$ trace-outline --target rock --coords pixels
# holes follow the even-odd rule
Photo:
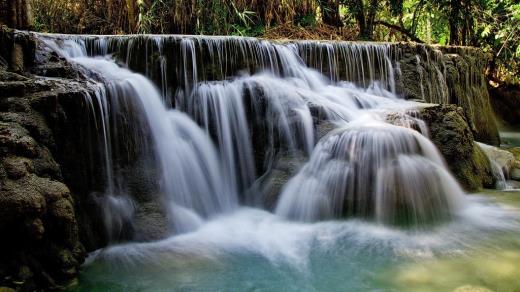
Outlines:
[[[36,141],[31,137],[26,129],[17,124],[0,122],[0,152],[12,152],[15,154],[32,158],[36,157],[38,154],[38,147]]]
[[[275,162],[273,169],[256,183],[260,186],[258,191],[263,199],[261,203],[269,210],[274,209],[284,186],[303,166],[306,162],[308,158],[301,154],[295,156],[282,153],[278,157]]]
[[[19,179],[25,176],[30,172],[34,172],[34,167],[32,161],[26,158],[20,157],[15,157],[11,156],[4,159],[3,163],[7,176],[12,179]]]
[[[77,82],[65,81],[58,79],[48,80],[26,74],[25,69],[34,63],[34,40],[22,33],[18,36],[2,27],[0,31],[0,59],[9,61],[6,67],[0,64],[0,234],[8,235],[8,240],[0,240],[0,283],[24,291],[38,291],[53,288],[77,275],[79,266],[85,258],[85,250],[79,241],[78,226],[71,192],[65,184],[61,174],[61,167],[54,158],[59,154],[54,137],[70,141],[71,135],[60,136],[62,132],[54,127],[58,116],[60,101],[44,98],[50,96],[46,92],[55,92],[56,99],[69,98],[80,105],[83,101],[86,89]],[[75,158],[74,165],[81,165],[81,158]],[[70,144],[72,149],[81,142]],[[6,71],[8,67],[18,72]],[[36,108],[41,105],[40,111]]]
[[[429,128],[431,140],[437,147],[446,160],[448,166],[461,185],[468,191],[476,191],[482,187],[494,188],[495,179],[493,175],[492,168],[489,160],[481,149],[474,142],[473,134],[466,121],[462,109],[452,105],[438,105],[440,106],[427,107],[421,110],[420,114]]]
[[[507,186],[508,186],[514,189],[520,189],[520,181],[516,180],[507,180],[506,182]]]
[[[0,88],[1,96],[3,97],[18,96],[22,96],[25,94],[26,88],[26,84],[25,82],[17,81],[13,81],[7,82],[4,81],[0,82]]]
[[[42,221],[39,217],[34,219],[27,219],[25,223],[26,228],[28,232],[32,239],[38,240],[42,239],[45,229]]]
[[[492,162],[493,161],[503,172],[506,178],[510,176],[513,166],[516,160],[514,155],[510,152],[506,150],[503,150],[497,147],[492,146],[481,143],[478,144]]]
[[[152,241],[166,238],[170,233],[169,223],[164,208],[160,205],[158,201],[151,201],[144,203],[140,203],[133,218],[135,239],[141,241]]]
[[[520,181],[520,168],[516,168],[512,169],[511,174],[510,172],[510,177],[511,179]]]
[[[507,149],[506,150],[510,152],[514,155],[515,158],[510,175],[510,178],[514,180],[519,180],[520,182],[520,147],[516,147]]]
[[[444,104],[454,104],[461,107],[475,140],[498,146],[500,142],[496,123],[487,88],[487,83],[483,73],[487,65],[488,56],[479,49],[467,47],[449,47],[431,46],[420,44],[407,44],[395,44],[401,52],[400,57],[396,60],[400,65],[400,72],[397,76],[396,84],[398,92],[408,99],[423,100],[429,103]]]

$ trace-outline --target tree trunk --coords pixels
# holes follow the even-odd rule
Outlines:
[[[319,3],[322,15],[322,19],[324,23],[333,26],[338,27],[342,27],[343,23],[340,16],[339,9],[339,0],[320,0]]]
[[[357,22],[358,23],[359,31],[360,38],[365,39],[367,38],[369,34],[367,30],[364,5],[362,0],[347,0],[346,3],[351,13],[354,15]]]
[[[460,45],[461,41],[459,31],[459,25],[461,24],[460,17],[460,0],[451,0],[450,5],[450,16],[449,20],[450,34],[450,39],[449,44],[452,45]]]
[[[1,22],[12,28],[21,29],[31,29],[33,25],[32,12],[30,0],[7,0],[7,7],[1,7],[7,11],[2,11],[2,19],[0,21]]]
[[[366,30],[364,37],[368,40],[373,40],[373,36],[375,27],[375,19],[377,12],[379,4],[378,0],[371,0],[369,9],[368,14],[366,20],[366,26],[365,30]]]
[[[135,32],[136,26],[137,28],[136,21],[136,8],[133,0],[126,0],[126,2],[128,18],[129,29],[129,33],[131,33]]]

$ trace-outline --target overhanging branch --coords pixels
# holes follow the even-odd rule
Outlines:
[[[423,43],[425,42],[418,38],[417,37],[407,30],[397,25],[393,24],[383,21],[375,21],[374,23],[377,25],[382,25],[391,29],[399,32],[406,36],[411,40],[418,43]]]

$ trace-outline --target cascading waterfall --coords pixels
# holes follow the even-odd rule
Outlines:
[[[259,176],[268,172],[278,154],[303,152],[310,160],[283,189],[275,213],[280,216],[303,221],[312,221],[349,216],[371,218],[381,223],[418,225],[452,217],[457,212],[462,196],[462,190],[448,172],[440,156],[427,138],[427,129],[417,125],[418,118],[406,112],[414,103],[400,99],[396,94],[395,75],[398,70],[391,60],[396,53],[389,45],[305,42],[273,43],[254,39],[229,37],[192,37],[170,36],[118,37],[38,35],[47,45],[83,68],[102,90],[91,102],[98,104],[102,112],[108,187],[115,180],[113,154],[120,126],[133,136],[129,141],[140,149],[139,154],[155,161],[160,172],[161,191],[174,230],[179,233],[193,230],[207,218],[230,212],[238,207]],[[325,120],[337,128],[318,142],[316,126]],[[121,61],[128,67],[143,73],[158,84],[160,90],[147,78],[117,64],[115,60]],[[387,121],[388,113],[401,113],[394,117],[393,125]],[[107,196],[117,196],[117,190],[107,187]],[[119,119],[126,116],[124,124]]]
[[[422,224],[451,216],[450,212],[456,210],[463,193],[457,183],[444,168],[443,162],[434,145],[417,131],[379,121],[377,116],[366,115],[332,132],[321,140],[305,167],[286,185],[275,213],[291,218],[307,221],[345,216],[353,216],[372,217],[383,223],[410,224]]]
[[[142,115],[142,124],[136,123],[135,127],[145,127],[140,129],[134,129],[136,136],[150,130],[152,145],[146,148],[155,148],[154,155],[161,171],[161,185],[173,227],[176,232],[184,232],[193,229],[201,221],[199,217],[205,218],[234,209],[237,205],[235,185],[220,178],[223,168],[214,146],[208,136],[186,115],[174,109],[167,109],[157,88],[145,77],[120,67],[113,61],[103,58],[91,58],[84,56],[85,48],[81,47],[81,43],[67,42],[62,45],[46,40],[48,45],[73,62],[82,66],[95,78],[99,78],[103,83],[103,94],[96,95],[104,116],[124,113],[130,114],[130,108]],[[125,207],[126,198],[116,199],[113,170],[110,150],[111,146],[109,139],[105,138],[107,180],[106,199],[103,204],[112,204],[113,207],[105,212],[114,212],[108,223],[114,222],[117,216],[127,218],[130,203]],[[103,119],[103,136],[108,137],[112,127]],[[147,144],[145,139],[140,143]]]

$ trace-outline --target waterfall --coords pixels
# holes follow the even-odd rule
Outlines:
[[[124,198],[111,211],[120,214],[120,221],[108,216],[111,222],[128,221],[134,204],[124,190],[124,178],[115,170],[138,159],[154,162],[159,172],[161,200],[167,209],[172,229],[177,232],[191,231],[217,215],[231,212],[239,206],[250,202],[245,196],[259,196],[254,187],[260,177],[270,172],[277,158],[284,153],[302,153],[309,160],[283,188],[275,212],[278,216],[301,221],[312,221],[344,217],[360,217],[386,224],[420,225],[451,218],[458,212],[463,192],[448,171],[440,155],[427,137],[427,128],[410,110],[418,104],[402,99],[396,91],[395,76],[399,71],[394,59],[398,52],[388,44],[367,44],[300,42],[275,43],[251,38],[180,36],[83,36],[37,35],[51,48],[81,68],[98,90],[94,98],[89,99],[93,109],[100,108],[107,186],[105,196]],[[316,128],[323,122],[329,122],[336,129],[320,139]]]
[[[307,221],[353,215],[372,218],[384,223],[419,224],[429,222],[453,215],[449,212],[456,209],[464,193],[446,170],[442,160],[434,145],[417,131],[379,121],[377,116],[368,115],[360,118],[334,131],[320,141],[307,164],[284,188],[275,213],[291,218]]]
[[[67,41],[61,44],[46,39],[47,44],[74,63],[83,67],[94,78],[99,79],[103,87],[102,94],[96,95],[104,116],[128,115],[126,118],[132,118],[132,111],[136,111],[136,119],[133,131],[136,136],[150,132],[151,141],[137,137],[136,139],[154,152],[153,156],[158,162],[161,173],[160,179],[171,221],[175,231],[186,231],[197,225],[198,217],[208,217],[232,210],[237,206],[236,190],[234,185],[222,178],[223,166],[213,143],[197,124],[186,115],[174,109],[167,108],[158,89],[145,77],[118,66],[114,61],[104,58],[92,58],[84,56],[85,49],[80,42]],[[109,225],[113,222],[115,217],[127,218],[130,206],[123,204],[127,199],[114,199],[120,195],[114,187],[115,181],[110,151],[112,144],[109,138],[109,131],[117,131],[119,125],[109,125],[107,120],[103,120],[103,138],[106,159],[107,179],[106,197],[110,198],[104,201],[105,207],[115,206],[106,213],[115,213],[110,216]],[[194,218],[190,222],[186,222],[188,218]],[[190,212],[194,215],[187,216]]]

